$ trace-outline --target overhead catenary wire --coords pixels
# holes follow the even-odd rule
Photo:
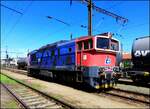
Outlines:
[[[115,34],[121,37],[124,37],[120,34],[119,34],[124,28],[125,30],[125,25],[121,25],[121,27],[117,30],[117,34],[116,32]],[[119,6],[117,5],[123,3],[123,1],[116,3],[113,5],[109,7],[109,9],[116,8],[116,6]],[[81,27],[86,28],[88,27],[84,25],[80,25]],[[61,28],[60,31],[63,31]],[[96,24],[99,25],[95,27],[97,27],[100,25]],[[111,28],[112,28],[112,27],[111,26]]]
[[[119,2],[114,4],[107,8],[105,8],[110,10],[117,7],[118,6],[124,2],[122,1]],[[107,19],[106,17],[102,17],[103,21]],[[94,31],[101,32],[98,30],[94,29]],[[123,24],[122,25],[120,28],[123,28],[121,27],[126,25]],[[98,21],[101,22],[102,25],[102,21]],[[98,29],[99,26],[101,25],[97,26]],[[105,27],[101,28],[104,29],[104,28]],[[117,21],[117,23],[118,23],[118,22]]]
[[[120,29],[119,27],[117,31],[115,34],[117,36],[122,37],[120,38],[124,39],[123,34],[122,36],[121,32],[125,27],[127,24],[124,23],[120,25]],[[113,5],[112,7],[116,7],[116,5],[121,4],[124,2],[122,1],[120,1],[120,2]],[[120,6],[121,5],[119,5],[119,6]],[[118,23],[118,22],[117,21],[117,23]]]
[[[102,17],[102,18],[97,24],[95,27],[95,29],[93,29],[93,32],[96,31],[97,28],[101,25],[104,20],[104,17]]]
[[[146,23],[136,24],[130,27],[124,28],[126,29],[130,29],[140,27],[145,25],[149,25],[149,22],[144,22]]]
[[[126,29],[130,30],[135,28],[138,28],[144,26],[144,25],[148,25],[149,23],[147,22],[147,23],[141,23],[141,24],[134,25],[130,27],[127,27],[127,28],[124,27],[121,27],[124,28],[125,31]],[[119,32],[115,33],[115,35],[121,37],[121,38],[124,38],[124,36],[120,34]],[[133,36],[128,36],[128,37],[133,37]],[[120,29],[121,29],[121,28]],[[118,30],[119,31],[119,30]],[[120,30],[121,31],[121,30]]]
[[[8,53],[21,54],[26,54],[22,52],[17,52],[7,51],[7,54]],[[0,51],[1,53],[5,53],[6,51]]]
[[[0,3],[1,6],[6,8],[10,10],[19,14],[23,15],[23,13],[19,11],[9,7]]]
[[[112,16],[111,17],[116,19],[116,21],[119,21],[120,20],[123,24],[128,22],[128,19],[113,13],[106,10],[102,8],[95,6],[93,2],[92,4],[91,4],[93,9],[94,9],[98,12],[105,14],[108,16]],[[85,3],[88,4],[91,2],[89,0],[82,0],[85,5]]]
[[[53,19],[64,24],[68,26],[70,26],[70,24],[63,21],[51,16],[45,16],[49,19]]]
[[[3,39],[2,43],[6,38],[10,37],[9,36],[16,27],[17,25],[20,21],[23,16],[27,11],[30,6],[32,5],[33,1],[33,0],[27,5],[27,6],[22,13],[21,15],[20,13],[20,15],[16,21],[6,35],[5,39]]]
[[[55,31],[51,34],[48,35],[52,35],[59,32],[64,31],[65,28],[75,27],[79,27],[85,29],[83,28],[87,28],[87,26],[80,23],[80,22],[85,21],[84,19],[81,21],[82,20],[78,21],[77,21],[74,23],[73,24],[67,23],[66,22],[57,20],[58,21],[68,26],[66,27],[64,27]],[[47,16],[47,18],[50,18],[51,19],[55,17]],[[70,0],[70,7],[72,4],[72,0]],[[71,33],[70,31],[72,37],[73,33],[71,30]],[[55,20],[56,20],[56,19],[55,18]],[[78,23],[77,24],[77,22],[78,22]]]
[[[106,20],[105,16],[104,18],[103,16],[102,18],[97,24],[95,28],[94,30],[93,28],[93,31],[97,31],[98,32],[97,28],[101,25],[99,24],[102,24],[104,20]],[[122,1],[118,3],[116,3],[108,8],[109,10],[113,8],[116,8],[116,5],[120,4],[121,2],[122,4]],[[123,24],[122,22],[122,26],[125,26],[124,22]],[[84,0],[82,1],[86,1],[88,0]],[[118,21],[117,22],[118,24]],[[104,27],[103,28],[104,30]],[[122,27],[121,26],[121,28],[122,28]]]
[[[104,19],[104,16],[101,21],[96,25],[96,28],[101,24]],[[63,23],[67,25],[68,27],[68,25],[72,27],[72,24],[69,24],[63,21],[60,22]],[[88,28],[87,27],[86,25],[80,25],[80,27],[84,28]],[[51,19],[54,17],[48,16],[47,17]],[[118,5],[116,4],[110,7],[111,9],[112,7]],[[72,1],[70,1],[71,5],[70,6],[72,5]],[[63,29],[60,29],[61,32]],[[94,31],[96,30],[95,28]],[[121,2],[120,1],[120,3],[121,3]],[[56,19],[55,18],[55,20],[56,20]],[[58,29],[58,31],[59,31],[59,30]]]
[[[2,41],[3,43],[6,38],[8,39],[9,36],[15,28],[20,21],[23,16],[26,12],[33,2],[32,0],[26,7],[23,12],[20,12],[12,8],[7,7],[7,6],[1,4],[1,6],[2,6],[16,13],[19,13],[21,15],[19,17],[13,25],[6,35],[6,36]],[[7,46],[7,42],[6,40],[6,44]],[[8,52],[7,50],[6,55]],[[9,53],[11,53],[10,51]]]
[[[15,13],[16,14],[22,15],[23,13],[21,11],[14,9],[16,8],[9,7],[0,3],[1,6],[13,12],[14,13],[9,13],[11,14],[11,16]],[[2,37],[4,38],[0,41],[4,42],[4,41],[6,38],[7,37]],[[6,36],[8,36],[9,31],[8,33],[7,31]],[[9,21],[10,21],[10,20],[9,19]],[[3,32],[4,32],[4,31],[3,30]]]
[[[64,31],[65,28],[78,27],[83,28],[87,28],[87,26],[81,24],[80,22],[86,21],[83,19],[83,20],[79,20],[71,24],[72,23],[68,23],[69,25],[70,26],[66,26],[57,30],[52,33],[48,33],[48,35],[52,35],[62,31]],[[73,36],[73,32],[69,32],[72,33]]]

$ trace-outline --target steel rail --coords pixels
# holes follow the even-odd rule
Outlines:
[[[142,93],[132,91],[119,89],[120,88],[113,88],[113,90],[123,92],[127,93],[134,94],[141,96],[150,97],[150,95]]]
[[[120,94],[122,92],[125,93],[129,94],[133,94],[135,96],[144,96],[145,98],[149,98],[150,96],[150,95],[139,93],[134,92],[130,91],[127,91],[119,89],[111,89],[113,90],[109,92],[104,92],[102,93],[106,94],[117,97],[123,98],[128,100],[132,100],[133,101],[142,103],[147,104],[149,105],[150,103],[150,101],[140,100],[142,99],[137,99],[132,97],[128,97]],[[117,93],[113,93],[112,91],[120,91],[120,93],[119,92]]]
[[[23,108],[28,109],[29,107],[20,99],[19,98],[15,93],[14,95],[14,92],[9,89],[6,85],[1,82],[1,85],[14,97],[16,101],[20,103],[21,104]]]
[[[25,75],[27,75],[27,70],[19,70],[15,68],[2,68],[2,69],[14,72],[15,73],[19,73]]]
[[[17,82],[18,83],[19,83],[24,86],[26,86],[26,87],[31,89],[36,92],[44,96],[53,100],[57,103],[62,105],[62,106],[66,108],[73,109],[79,108],[80,107],[76,107],[70,104],[63,101],[57,99],[47,94],[32,87],[24,83],[22,83],[22,82],[7,75],[3,73],[0,74],[4,75],[10,79],[11,79]]]
[[[136,83],[131,80],[132,81],[128,81],[118,80],[118,83],[121,84],[130,85],[134,86],[138,86],[148,88],[150,87],[150,83],[146,84],[147,83]]]
[[[111,93],[106,91],[101,93],[107,94],[118,97],[126,99],[135,101],[147,104],[150,104],[150,102],[145,101],[134,98],[130,98],[126,96],[120,95],[115,93]],[[131,91],[125,90],[114,88],[113,87],[112,91],[119,91],[125,93],[133,94],[137,96],[145,96],[143,97],[148,98],[149,97],[150,99],[150,95],[142,93]],[[7,75],[6,74],[6,76],[7,76]],[[22,84],[22,83],[21,82],[21,84]],[[46,96],[47,96],[47,95],[46,94]],[[74,108],[74,107],[73,106],[73,108]]]
[[[126,81],[118,80],[118,83],[121,84],[127,85],[138,86],[148,88],[150,87],[150,83],[148,84],[141,83],[137,84],[133,82]],[[17,73],[24,74],[22,75],[27,75],[27,70],[19,70],[16,68],[1,68],[3,69]]]

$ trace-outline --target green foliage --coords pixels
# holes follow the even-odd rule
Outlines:
[[[29,80],[28,79],[22,80],[18,80],[17,78],[18,81],[24,84],[26,84],[36,89],[41,89],[45,87],[39,84],[33,83]],[[10,79],[6,76],[2,74],[0,74],[1,82],[5,84],[9,84],[13,85],[17,83],[16,81]]]
[[[132,64],[131,61],[124,61],[123,64],[124,64],[124,68],[132,68]]]
[[[45,87],[40,84],[33,83],[30,81],[26,79],[27,80],[19,80],[20,82],[27,85],[33,87],[31,88],[39,89],[43,89]]]
[[[18,108],[18,104],[14,101],[11,101],[7,103],[6,108],[10,108],[13,109],[13,108],[17,109]]]
[[[0,73],[1,82],[5,84],[16,84],[16,82],[1,74]]]

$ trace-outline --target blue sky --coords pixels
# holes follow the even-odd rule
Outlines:
[[[6,56],[4,52],[7,46],[8,51],[13,52],[20,52],[20,54],[10,53],[8,54],[12,57],[20,56],[24,56],[27,54],[27,50],[31,51],[44,45],[50,43],[61,40],[70,39],[70,33],[72,33],[74,38],[87,35],[87,29],[79,27],[82,25],[87,25],[87,9],[86,5],[78,1],[73,1],[71,7],[69,1],[1,1],[1,4],[5,5],[18,11],[24,13],[21,15],[8,9],[1,6],[1,52],[2,58]],[[111,32],[120,34],[123,36],[116,35],[115,37],[121,41],[123,45],[123,50],[131,53],[132,42],[136,37],[145,36],[149,35],[149,1],[107,1],[109,0],[101,1],[97,0],[92,2],[97,6],[103,8],[109,11],[129,19],[129,21],[124,27],[114,19],[113,18],[93,10],[93,35],[105,32]],[[51,16],[64,21],[70,24],[70,26],[67,26],[53,19],[47,19],[46,16]]]

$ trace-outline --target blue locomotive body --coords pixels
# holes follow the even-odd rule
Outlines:
[[[75,41],[73,40],[71,41],[62,41],[52,44],[51,44],[44,46],[37,50],[34,50],[34,51],[30,53],[29,64],[29,68],[36,69],[54,70],[71,70],[73,71],[75,67]]]
[[[89,36],[83,37],[68,41],[60,41],[55,43],[49,44],[31,52],[28,55],[28,74],[31,75],[44,75],[52,78],[69,82],[77,82],[84,83],[94,88],[98,89],[102,87],[106,89],[109,85],[111,87],[114,85],[116,76],[115,72],[112,70],[117,66],[115,65],[116,61],[116,55],[119,49],[116,49],[120,46],[118,41],[107,36],[101,35],[98,36],[94,36],[94,37]],[[102,47],[107,45],[109,47],[106,49],[100,48],[96,48],[98,47]],[[99,41],[106,41],[105,45]],[[97,46],[97,44],[99,45],[101,46]],[[109,62],[105,62],[108,61],[109,59]]]

